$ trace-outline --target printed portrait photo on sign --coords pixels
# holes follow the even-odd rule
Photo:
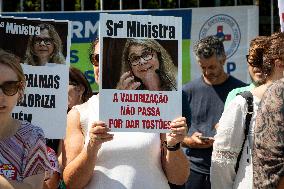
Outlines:
[[[102,89],[109,89],[132,90],[168,91],[177,91],[178,66],[178,40],[165,40],[145,39],[123,38],[113,38],[103,37],[102,78]]]
[[[2,17],[0,20],[3,26],[0,30],[1,37],[0,38],[2,42],[0,46],[1,48],[13,53],[19,57],[20,57],[22,63],[35,66],[43,66],[49,63],[62,64],[66,64],[67,51],[68,41],[68,23],[66,22],[45,21],[24,19],[19,18],[15,19]]]

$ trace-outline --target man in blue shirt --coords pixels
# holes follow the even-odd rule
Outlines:
[[[187,183],[186,184],[186,189],[210,189],[210,169],[212,150],[213,138],[216,133],[215,125],[218,123],[224,108],[224,103],[229,92],[234,88],[246,86],[246,84],[239,80],[229,75],[225,72],[223,67],[226,61],[226,57],[223,43],[215,36],[209,36],[198,41],[194,48],[195,54],[202,73],[202,76],[184,85],[183,90],[187,93],[191,114],[191,127],[189,130],[188,137],[184,138],[183,145],[187,148],[186,152],[189,158],[191,165],[190,175]]]

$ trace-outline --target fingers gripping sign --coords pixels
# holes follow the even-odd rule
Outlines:
[[[93,123],[89,131],[90,141],[89,140],[89,145],[94,146],[101,146],[102,143],[109,141],[113,139],[113,134],[108,133],[110,130],[105,123],[101,121],[98,121]]]
[[[171,132],[169,133],[167,133],[166,137],[167,143],[169,146],[173,146],[177,144],[178,143],[182,142],[187,133],[187,129],[186,118],[182,117],[181,117],[172,121],[170,125],[171,127]]]

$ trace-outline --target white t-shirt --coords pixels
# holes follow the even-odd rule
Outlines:
[[[116,132],[112,141],[103,143],[98,153],[97,158],[96,165],[94,169],[93,176],[86,189],[165,189],[169,189],[168,181],[162,169],[161,165],[160,134],[158,133],[125,132]],[[88,130],[89,125],[95,121],[99,120],[99,100],[98,95],[90,98],[89,101],[81,105],[74,107],[80,112],[81,124],[82,129],[85,136],[85,144],[87,144],[89,139],[87,130]]]

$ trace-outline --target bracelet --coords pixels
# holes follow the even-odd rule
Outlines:
[[[181,143],[180,142],[178,143],[173,146],[169,146],[167,145],[167,141],[164,141],[164,144],[167,150],[171,151],[175,151],[179,150],[181,145],[180,146]]]

